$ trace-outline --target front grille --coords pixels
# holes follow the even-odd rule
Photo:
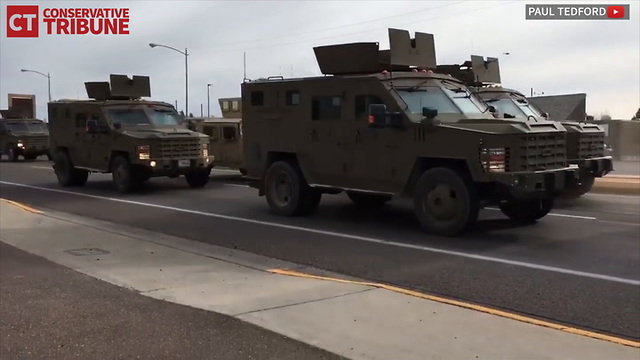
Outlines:
[[[202,156],[203,143],[197,138],[182,138],[180,139],[164,139],[160,141],[157,154],[154,151],[154,157],[158,157],[162,159],[182,159],[197,158]]]
[[[521,136],[522,145],[516,148],[511,148],[508,155],[509,159],[508,171],[537,171],[561,168],[566,166],[566,159],[565,138],[564,134],[540,134]]]
[[[585,159],[604,156],[605,137],[603,133],[583,133],[578,135],[577,155],[578,159]]]
[[[27,148],[35,147],[40,148],[44,148],[48,147],[49,143],[49,137],[45,135],[46,136],[30,136],[25,138],[23,142]]]

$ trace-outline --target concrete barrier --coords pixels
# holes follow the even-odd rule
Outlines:
[[[640,196],[640,176],[630,175],[616,175],[610,174],[600,178],[596,178],[596,179],[591,191],[593,193],[617,194],[620,195],[636,195]]]

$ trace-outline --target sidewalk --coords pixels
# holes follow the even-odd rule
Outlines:
[[[341,279],[345,277],[259,256],[107,223],[55,213],[37,214],[2,201],[0,205],[0,240],[14,246],[107,282],[136,290],[146,296],[225,314],[352,359],[554,359],[638,359],[640,355],[637,343],[627,346],[588,337],[587,331],[576,331],[579,335],[426,299],[364,284],[281,275],[274,268]],[[149,341],[172,341],[150,337]],[[183,327],[188,333],[190,325],[187,321]],[[266,353],[256,357],[267,358]]]

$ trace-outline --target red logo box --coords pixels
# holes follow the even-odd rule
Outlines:
[[[608,6],[607,9],[607,17],[610,18],[624,18],[625,14],[624,13],[624,7],[622,6]]]
[[[7,37],[21,38],[38,37],[39,35],[39,6],[27,5],[15,6],[7,5]]]

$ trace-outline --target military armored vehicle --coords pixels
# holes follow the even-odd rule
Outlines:
[[[485,102],[495,108],[497,117],[522,119],[533,123],[551,120],[548,114],[543,112],[528,101],[524,95],[518,91],[502,87],[499,69],[499,63],[497,58],[488,58],[486,62],[481,56],[471,56],[471,60],[459,65],[439,65],[437,71],[449,74],[463,81],[478,96]],[[611,156],[606,155],[605,130],[596,124],[572,121],[560,121],[567,130],[567,142],[566,147],[568,164],[579,167],[580,171],[579,183],[572,189],[564,193],[562,197],[571,198],[576,198],[590,191],[597,177],[602,177],[613,170],[613,161]]]
[[[181,123],[182,119],[170,103],[144,100],[140,98],[150,96],[149,77],[143,76],[110,75],[110,82],[86,82],[85,86],[89,100],[59,100],[48,103],[51,146],[53,153],[55,173],[61,186],[85,186],[90,172],[111,173],[118,190],[125,193],[137,190],[148,178],[161,176],[176,177],[184,175],[189,186],[196,188],[205,186],[208,182],[213,158],[209,153],[209,136],[190,130]]]
[[[205,117],[190,119],[188,121],[193,121],[196,131],[203,133],[209,136],[210,140],[210,152],[215,158],[213,165],[232,169],[236,169],[245,176],[246,172],[244,168],[242,125],[240,105],[241,98],[225,98],[219,100],[220,105],[222,112],[222,118],[218,117]]]
[[[566,130],[560,123],[544,121],[533,123],[518,119],[496,119],[459,79],[428,70],[436,69],[434,35],[418,32],[412,40],[407,30],[389,29],[390,50],[379,50],[379,43],[353,43],[315,47],[314,51],[323,76],[293,79],[274,77],[243,81],[241,85],[245,163],[248,175],[260,196],[265,196],[271,211],[284,216],[308,215],[318,206],[322,195],[345,192],[356,205],[368,208],[384,204],[395,196],[412,197],[416,216],[423,228],[432,233],[447,236],[461,236],[477,219],[479,208],[497,203],[505,215],[519,221],[534,221],[543,217],[553,208],[554,200],[576,182],[577,170],[567,166],[565,142]]]
[[[47,124],[43,121],[35,118],[35,95],[15,94],[8,94],[9,104],[8,109],[0,110],[2,117],[0,120],[0,156],[7,155],[8,159],[13,162],[18,161],[20,156],[23,156],[25,160],[34,160],[39,156],[46,155],[51,159],[49,152],[49,135]]]

